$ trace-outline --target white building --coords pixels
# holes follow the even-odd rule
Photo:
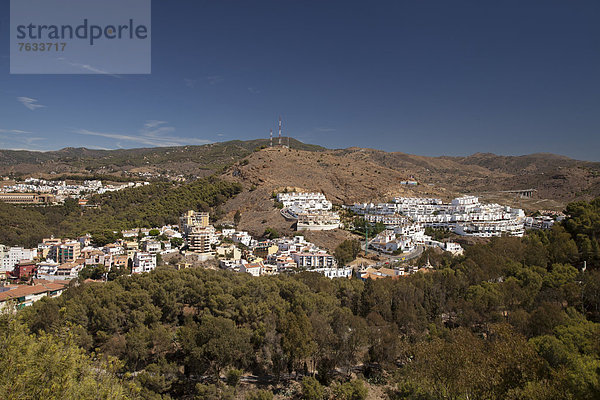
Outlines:
[[[10,247],[3,252],[2,264],[1,265],[2,271],[12,271],[19,262],[23,260],[32,261],[37,255],[37,249],[26,249],[22,247]]]
[[[210,253],[212,244],[218,241],[218,239],[215,233],[215,228],[211,225],[203,227],[194,226],[189,229],[186,240],[190,251],[201,253]]]
[[[327,211],[332,209],[332,203],[326,199],[325,195],[321,193],[298,193],[295,192],[291,193],[279,193],[277,196],[277,200],[282,203],[284,208],[298,207],[307,212],[314,211]]]
[[[352,268],[348,267],[342,268],[319,268],[311,270],[311,272],[316,272],[321,274],[331,279],[336,278],[350,278],[353,272]]]
[[[549,216],[540,216],[538,217],[526,217],[525,222],[525,227],[532,229],[542,229],[544,230],[551,229],[555,222],[553,218]]]
[[[311,253],[294,253],[290,255],[294,260],[299,268],[313,269],[318,268],[330,268],[336,266],[336,262],[334,257],[323,251],[319,252]]]
[[[59,265],[53,273],[48,274],[47,279],[52,280],[70,280],[75,279],[79,276],[79,272],[83,269],[84,265],[77,263],[70,262]]]
[[[506,234],[514,236],[522,236],[524,232],[525,215],[523,210],[495,204],[482,204],[476,196],[464,196],[454,199],[450,204],[444,204],[440,199],[432,198],[410,198],[398,197],[394,199],[394,203],[370,204],[356,204],[348,208],[354,212],[363,215],[367,215],[369,220],[373,221],[384,220],[380,217],[373,217],[370,215],[380,215],[391,216],[395,213],[399,213],[426,227],[451,230],[458,234],[484,237],[499,236]],[[390,218],[389,222],[394,223]]]
[[[43,279],[50,280],[55,279],[56,273],[60,264],[56,262],[52,261],[48,261],[46,262],[42,262],[37,264],[37,268],[36,275],[38,279]]]
[[[338,214],[331,211],[332,207],[332,203],[326,199],[324,194],[320,193],[300,193],[294,192],[292,193],[278,193],[277,200],[283,204],[282,215],[289,219],[297,219],[297,230],[332,230],[340,227],[340,218]]]
[[[391,228],[405,223],[409,222],[409,219],[405,216],[398,214],[365,214],[364,219],[368,222],[373,224],[380,223],[386,225],[387,228]]]
[[[257,262],[259,263],[252,263],[242,264],[240,268],[240,272],[249,274],[256,277],[260,276],[264,268],[264,266],[262,262]]]
[[[443,244],[443,249],[453,254],[454,255],[461,255],[465,252],[464,251],[461,245],[457,243],[451,242],[447,242]]]
[[[233,228],[225,228],[224,230],[223,228],[221,233],[223,237],[231,238],[235,233],[237,231]]]
[[[256,241],[254,240],[248,232],[244,231],[239,231],[234,233],[231,237],[232,240],[236,243],[240,243],[248,247],[250,247],[254,246]]]
[[[162,243],[158,241],[149,240],[145,242],[145,248],[146,252],[153,253],[159,253],[162,249]]]
[[[156,268],[156,255],[154,254],[139,252],[135,254],[133,261],[133,266],[132,273],[136,274],[140,273],[149,272]]]
[[[315,212],[305,213],[301,213],[297,215],[298,220],[296,230],[300,231],[304,230],[313,231],[334,230],[340,227],[340,216],[336,213],[329,211]]]

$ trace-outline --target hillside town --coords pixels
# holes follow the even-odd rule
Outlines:
[[[74,182],[69,183],[65,180],[48,180],[29,177],[20,183],[6,178],[0,180],[0,201],[16,204],[41,204],[62,203],[66,198],[83,199],[95,194],[101,194],[118,191],[129,188],[149,185],[148,181],[138,182],[130,182],[119,184],[106,184],[99,180],[85,180],[81,183]]]
[[[522,237],[525,228],[538,229],[549,229],[557,216],[540,215],[533,217],[525,217],[523,210],[492,204],[481,204],[477,197],[467,196],[455,199],[447,204],[436,198],[395,198],[393,203],[366,203],[343,207],[348,211],[362,217],[367,225],[383,225],[385,229],[369,238],[364,249],[391,259],[385,265],[372,261],[358,265],[340,265],[334,255],[306,240],[302,232],[345,228],[338,213],[333,211],[333,204],[321,193],[282,192],[276,195],[283,219],[297,221],[297,234],[291,237],[255,238],[249,232],[226,226],[211,225],[210,213],[190,210],[180,216],[178,225],[115,231],[113,239],[101,244],[90,234],[75,238],[45,238],[34,248],[12,247],[0,245],[0,279],[5,283],[0,289],[0,305],[16,300],[17,308],[27,306],[45,296],[57,296],[72,282],[83,276],[104,282],[110,274],[134,275],[153,271],[160,265],[171,265],[178,269],[201,265],[247,274],[258,277],[309,271],[319,273],[329,278],[392,279],[432,269],[432,264],[412,265],[406,261],[419,257],[425,248],[436,248],[456,256],[463,255],[462,245],[448,240],[440,241],[425,233],[427,228],[440,229],[453,232],[459,235],[488,237],[506,234]],[[37,180],[27,180],[25,184],[10,188],[26,191],[33,185],[41,191],[63,196],[114,190],[119,188],[104,187],[100,181],[85,181],[83,185],[74,187]]]

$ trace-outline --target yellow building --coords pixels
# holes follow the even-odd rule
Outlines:
[[[180,227],[181,231],[187,234],[192,227],[201,228],[206,228],[209,224],[209,212],[197,212],[190,210],[180,217]]]
[[[256,256],[265,259],[267,259],[269,255],[276,254],[279,249],[278,245],[260,245],[254,248],[253,253]]]
[[[238,248],[234,245],[231,245],[227,246],[218,246],[216,249],[216,254],[226,259],[239,260],[241,259],[242,255],[242,254],[239,248]]]

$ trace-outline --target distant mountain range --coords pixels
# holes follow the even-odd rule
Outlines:
[[[421,184],[408,191],[450,196],[457,193],[479,193],[532,188],[537,190],[537,197],[565,202],[577,199],[588,199],[600,195],[600,163],[575,160],[559,155],[541,153],[521,156],[500,156],[489,153],[479,153],[464,157],[428,157],[356,147],[332,150],[290,139],[291,151],[275,147],[262,152],[269,144],[268,138],[246,141],[231,141],[200,146],[192,146],[107,150],[94,150],[83,148],[69,148],[48,152],[0,150],[0,175],[28,176],[32,175],[48,177],[66,175],[137,175],[142,174],[181,175],[188,177],[222,174],[250,185],[275,187],[282,186],[328,190],[333,198],[345,201],[376,199],[404,191],[400,186],[401,181],[413,178]],[[240,173],[233,176],[235,169]]]

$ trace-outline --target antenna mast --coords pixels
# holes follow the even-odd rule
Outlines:
[[[271,128],[270,133],[270,147],[273,147],[273,131]]]
[[[278,143],[280,147],[282,143],[282,141],[281,143],[282,135],[282,120],[280,115],[279,117],[279,134]]]

